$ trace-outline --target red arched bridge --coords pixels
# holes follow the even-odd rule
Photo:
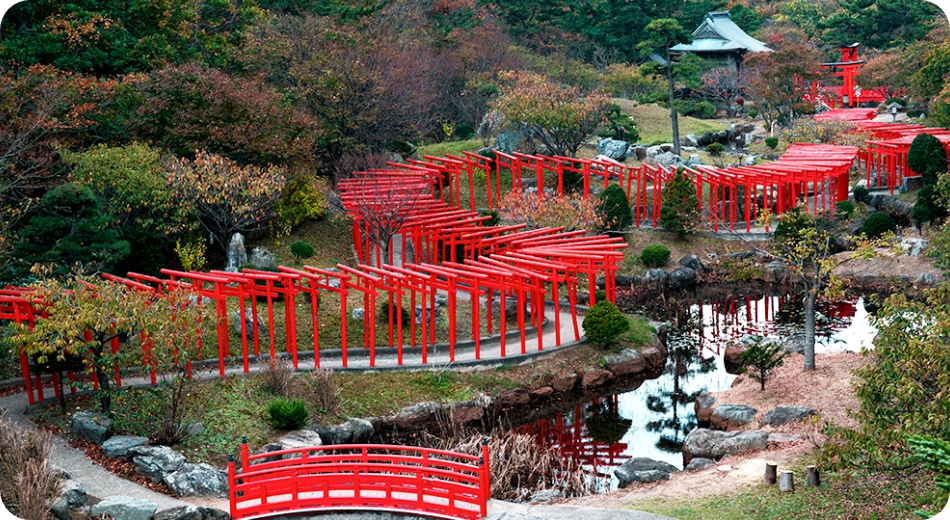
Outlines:
[[[405,513],[427,517],[463,520],[475,520],[487,516],[487,501],[490,495],[489,455],[487,444],[483,441],[481,456],[476,456],[440,450],[391,445],[338,445],[301,448],[249,455],[246,443],[242,447],[239,473],[233,460],[228,464],[231,519],[239,520],[319,512],[346,511],[381,511]]]

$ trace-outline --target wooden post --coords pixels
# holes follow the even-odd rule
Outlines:
[[[765,472],[764,477],[765,483],[769,485],[775,484],[777,479],[777,464],[774,462],[766,462]]]
[[[793,475],[792,471],[783,470],[780,474],[779,483],[779,490],[785,492],[790,492],[794,491]]]
[[[820,477],[819,472],[815,466],[807,466],[807,487],[820,487]]]

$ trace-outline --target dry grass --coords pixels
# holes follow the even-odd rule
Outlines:
[[[321,411],[325,414],[335,414],[338,408],[340,391],[333,379],[333,371],[329,369],[317,368],[304,374],[298,381],[296,388],[296,395],[310,404],[313,410]]]
[[[23,431],[0,415],[0,494],[5,498],[4,503],[12,513],[25,520],[45,520],[50,518],[50,501],[58,493],[60,485],[60,476],[48,466],[53,447],[52,435],[41,431]]]
[[[264,383],[269,389],[272,394],[282,397],[291,397],[295,386],[295,381],[297,377],[289,360],[283,357],[270,358],[265,356],[258,359],[258,365],[263,377]]]

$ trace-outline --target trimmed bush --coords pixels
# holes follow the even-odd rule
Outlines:
[[[939,201],[939,194],[934,185],[925,185],[918,193],[917,198],[912,215],[915,224],[919,227],[928,222],[940,220],[947,216],[947,210]]]
[[[914,172],[922,176],[925,184],[937,184],[937,174],[948,171],[948,162],[946,152],[941,142],[931,134],[924,133],[916,136],[913,141],[908,152],[907,165]]]
[[[698,228],[701,218],[698,198],[696,192],[696,187],[688,175],[684,174],[684,169],[680,168],[662,192],[662,203],[660,215],[660,221],[663,227],[670,231],[676,232],[681,237],[693,232]]]
[[[851,201],[845,200],[837,203],[836,207],[838,214],[846,218],[850,218],[855,210],[854,204]]]
[[[606,300],[597,302],[586,314],[582,325],[588,341],[608,347],[616,338],[629,329],[630,325],[626,316],[618,309],[616,305]]]
[[[299,261],[299,260],[312,257],[315,253],[315,250],[313,246],[307,243],[302,241],[298,241],[291,244],[290,249],[291,254]]]
[[[879,211],[870,215],[865,221],[862,231],[868,238],[878,238],[889,232],[894,232],[896,229],[896,225],[892,217],[887,213]]]
[[[305,426],[307,422],[308,414],[306,410],[304,401],[297,399],[278,398],[270,402],[268,409],[271,422],[274,428],[281,430],[294,430],[299,429]]]
[[[663,265],[670,259],[671,252],[668,248],[661,244],[652,244],[645,247],[641,253],[640,258],[643,264],[650,267],[658,267]]]
[[[595,292],[596,302],[604,301],[608,298],[607,297],[606,291],[602,290],[599,290]]]
[[[706,152],[715,157],[721,156],[725,151],[725,146],[721,143],[716,142],[709,144],[706,148]]]
[[[750,109],[748,112],[748,116],[752,119],[754,119],[758,116],[759,112],[755,109]]]
[[[869,195],[869,190],[862,186],[858,186],[853,189],[853,193],[855,200],[861,202],[865,200]]]
[[[715,116],[716,108],[711,102],[705,101],[701,101],[696,103],[693,107],[693,111],[691,115],[698,118],[707,119],[713,118]]]
[[[773,150],[778,146],[779,140],[777,137],[767,137],[764,141],[767,147],[768,147]]]
[[[605,231],[618,231],[623,230],[630,226],[633,220],[630,205],[625,192],[618,184],[612,184],[600,195],[602,203],[598,209]]]

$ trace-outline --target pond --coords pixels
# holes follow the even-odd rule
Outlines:
[[[727,372],[722,356],[725,347],[752,334],[780,340],[805,332],[802,296],[758,294],[729,294],[706,299],[686,298],[657,301],[652,308],[637,309],[639,313],[673,324],[666,341],[670,352],[666,368],[658,378],[646,381],[636,390],[607,396],[516,428],[520,432],[534,435],[546,445],[560,447],[564,456],[575,458],[597,479],[597,487],[602,490],[617,488],[617,482],[612,472],[630,457],[644,457],[668,462],[679,468],[683,468],[681,448],[684,438],[697,425],[694,408],[695,397],[704,390],[714,392],[729,388],[736,376]],[[857,352],[864,347],[870,348],[876,331],[869,322],[870,303],[865,298],[855,296],[836,301],[818,301],[816,325],[816,353]]]

